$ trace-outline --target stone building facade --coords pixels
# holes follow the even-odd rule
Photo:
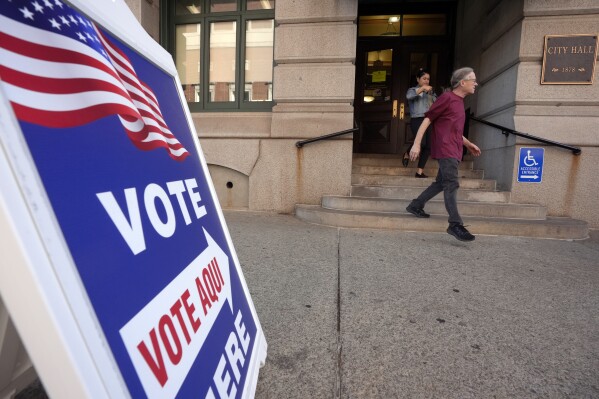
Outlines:
[[[484,169],[486,177],[496,180],[499,189],[511,191],[511,202],[544,204],[549,215],[570,217],[586,221],[591,228],[599,228],[599,214],[596,210],[599,193],[599,174],[595,171],[599,156],[599,85],[596,68],[593,85],[544,85],[540,84],[545,35],[596,34],[599,23],[599,3],[593,0],[473,0],[414,2],[409,1],[313,0],[276,0],[275,12],[273,87],[273,108],[257,112],[193,112],[192,116],[222,207],[292,213],[297,203],[316,204],[324,194],[348,195],[351,184],[352,161],[356,148],[351,134],[297,148],[296,141],[349,129],[354,126],[356,93],[356,61],[359,21],[363,11],[375,9],[381,14],[393,14],[398,6],[410,10],[424,2],[428,12],[435,12],[435,7],[452,10],[448,22],[452,37],[450,67],[472,66],[476,71],[480,86],[477,94],[468,99],[467,105],[477,117],[519,131],[580,147],[581,155],[511,135],[507,137],[495,129],[478,123],[471,124],[469,137],[481,147],[483,155],[474,162],[477,169]],[[544,180],[539,184],[517,183],[518,155],[521,146],[545,146]],[[129,7],[152,37],[160,41],[161,9],[166,0],[127,0]]]

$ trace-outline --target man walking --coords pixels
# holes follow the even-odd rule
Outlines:
[[[431,145],[431,158],[438,160],[439,168],[436,180],[407,206],[406,210],[417,217],[424,218],[431,217],[424,210],[425,204],[443,190],[445,207],[449,215],[447,232],[461,241],[472,241],[476,238],[464,227],[457,208],[457,191],[459,187],[458,174],[458,165],[462,158],[464,145],[473,156],[480,156],[481,150],[463,136],[463,131],[465,119],[464,98],[469,95],[474,94],[477,83],[475,74],[472,68],[465,67],[454,71],[451,78],[451,91],[443,93],[425,114],[425,118],[417,132],[413,145],[410,151],[410,160],[415,161],[419,156],[421,149],[421,142],[427,128],[432,124]]]

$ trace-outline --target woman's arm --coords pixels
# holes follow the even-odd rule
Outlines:
[[[417,133],[412,147],[409,154],[411,161],[415,161],[419,156],[421,149],[421,145],[422,139],[427,129],[431,125],[431,120],[427,117],[425,117],[419,128]]]
[[[413,88],[409,88],[406,94],[406,99],[409,101],[414,99],[418,94],[416,88],[412,87]]]

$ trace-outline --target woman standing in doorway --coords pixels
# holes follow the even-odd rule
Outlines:
[[[415,136],[424,119],[424,115],[428,110],[437,97],[430,85],[430,73],[421,68],[416,73],[417,86],[408,89],[406,96],[408,102],[411,119],[411,130]],[[430,153],[429,141],[430,129],[429,128],[423,138],[421,145],[421,153],[418,161],[416,178],[427,178],[423,171]],[[406,157],[404,155],[404,166],[407,166]]]

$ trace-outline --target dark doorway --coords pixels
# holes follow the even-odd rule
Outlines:
[[[447,87],[452,66],[453,47],[452,32],[453,8],[446,5],[439,10],[426,6],[427,13],[420,13],[413,7],[405,12],[393,12],[398,10],[389,9],[380,6],[360,7],[358,40],[356,55],[356,86],[354,103],[355,117],[359,130],[354,136],[354,152],[363,153],[402,154],[411,144],[413,137],[410,127],[409,107],[406,98],[406,93],[409,88],[416,85],[416,72],[422,67],[431,73],[431,83],[438,95]]]

